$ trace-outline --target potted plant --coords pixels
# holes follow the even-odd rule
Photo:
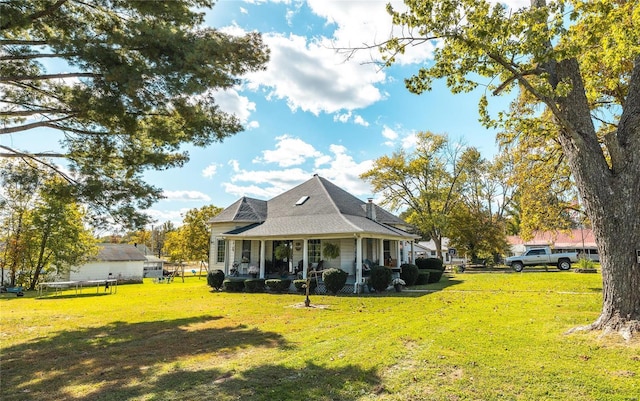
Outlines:
[[[340,255],[340,249],[339,245],[331,242],[324,242],[323,247],[323,254],[324,258],[329,259],[335,259],[339,257]]]
[[[401,292],[403,286],[406,285],[406,282],[400,278],[397,278],[393,279],[391,284],[392,284],[396,292]]]
[[[292,256],[293,250],[289,242],[285,242],[278,245],[274,250],[274,255],[277,259],[282,261],[286,259],[286,265],[280,267],[279,273],[283,278],[288,272],[288,265],[290,261]]]

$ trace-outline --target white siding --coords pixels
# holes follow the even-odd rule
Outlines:
[[[73,281],[99,280],[109,278],[109,273],[111,273],[111,278],[122,280],[141,280],[143,276],[144,265],[144,261],[102,261],[89,263],[78,268],[74,268],[69,275],[69,279]]]

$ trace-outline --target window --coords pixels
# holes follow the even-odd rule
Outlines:
[[[217,241],[217,245],[216,262],[218,263],[222,263],[226,260],[225,259],[226,241],[223,239],[218,239]]]
[[[392,259],[391,254],[390,245],[390,241],[388,240],[384,240],[383,243],[383,260],[385,261],[389,261],[387,260]]]
[[[309,198],[309,196],[302,196],[296,203],[297,206],[299,206],[305,203]]]
[[[249,240],[243,240],[242,245],[242,259],[244,263],[245,259],[248,263],[249,262],[251,258],[251,241]]]
[[[321,255],[321,241],[319,240],[309,240],[308,243],[308,255],[309,263],[316,263],[320,261]]]

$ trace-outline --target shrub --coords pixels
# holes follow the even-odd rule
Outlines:
[[[248,279],[244,280],[244,286],[246,291],[249,292],[253,293],[258,292],[263,292],[265,288],[265,279],[257,278],[250,278],[252,279]]]
[[[420,271],[422,271],[429,272],[428,283],[430,284],[439,282],[442,276],[443,273],[444,272],[438,269],[424,269]]]
[[[244,289],[244,279],[240,278],[228,278],[223,281],[223,285],[225,290],[231,292],[242,292]]]
[[[305,293],[306,291],[305,286],[307,282],[307,280],[303,279],[297,279],[293,281],[294,286],[298,292]],[[317,280],[315,279],[310,279],[309,282],[309,293],[314,293],[317,287]]]
[[[416,258],[415,263],[419,269],[432,269],[444,271],[444,265],[442,260],[437,258]]]
[[[401,269],[400,278],[406,282],[406,286],[411,286],[415,284],[418,276],[419,270],[417,266],[413,264],[402,264]]]
[[[216,290],[220,290],[222,288],[224,279],[225,279],[225,275],[223,271],[218,269],[216,270],[212,270],[207,273],[207,283],[208,285]]]
[[[420,270],[419,270],[415,285],[423,285],[428,284],[429,280],[430,273],[428,270],[422,269]]]
[[[265,281],[266,286],[271,290],[271,291],[280,293],[283,292],[288,291],[291,284],[291,280],[289,279],[269,279]]]
[[[369,279],[371,287],[378,292],[385,291],[391,282],[392,278],[392,274],[391,269],[387,268],[383,266],[374,266]]]
[[[330,293],[336,295],[344,286],[348,277],[348,273],[340,269],[335,268],[331,268],[324,271],[322,276],[325,286],[326,290]]]

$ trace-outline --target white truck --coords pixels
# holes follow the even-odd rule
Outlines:
[[[548,265],[556,265],[559,270],[569,270],[571,267],[571,263],[574,263],[578,261],[578,256],[577,252],[553,253],[549,247],[542,247],[540,248],[532,248],[524,252],[522,255],[509,257],[505,259],[505,263],[516,271],[521,272],[525,266]]]

